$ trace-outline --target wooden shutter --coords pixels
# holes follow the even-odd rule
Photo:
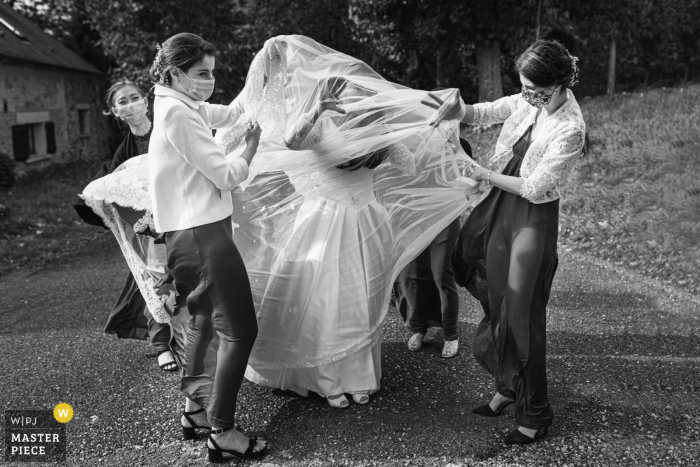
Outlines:
[[[53,122],[46,122],[45,125],[47,152],[49,154],[55,154],[56,152],[55,128]]]
[[[12,126],[13,151],[15,160],[20,162],[25,161],[29,158],[31,149],[30,138],[30,133],[28,125]]]

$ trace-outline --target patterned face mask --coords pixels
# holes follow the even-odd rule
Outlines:
[[[545,93],[545,89],[539,92],[529,91],[522,87],[522,95],[523,99],[531,105],[537,108],[542,108],[549,104],[551,100],[554,93],[548,94]]]

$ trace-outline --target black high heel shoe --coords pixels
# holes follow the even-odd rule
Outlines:
[[[547,435],[548,430],[548,426],[544,426],[546,427],[539,428],[537,432],[533,438],[521,432],[517,429],[508,434],[505,438],[505,444],[529,444],[534,442],[537,440],[545,438]]]
[[[255,452],[254,449],[257,444],[257,437],[253,437],[249,438],[249,443],[248,447],[244,453],[234,450],[223,449],[213,440],[213,435],[222,433],[231,429],[231,428],[225,429],[214,429],[210,431],[210,434],[208,439],[215,448],[210,448],[208,442],[207,444],[209,461],[212,463],[223,463],[223,453],[228,453],[242,459],[250,459],[259,457],[263,455],[267,449],[266,445],[259,451]]]
[[[477,407],[472,409],[472,413],[482,416],[489,417],[495,417],[499,415],[506,407],[514,403],[514,399],[504,403],[500,406],[494,411],[491,409],[489,404]]]
[[[182,426],[183,436],[184,440],[192,440],[197,438],[196,434],[195,429],[206,429],[210,430],[212,427],[204,427],[200,426],[190,418],[190,415],[194,415],[203,412],[205,408],[199,408],[201,409],[190,412],[183,411],[183,415],[191,426],[189,427]]]

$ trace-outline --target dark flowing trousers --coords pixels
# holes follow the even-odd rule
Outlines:
[[[159,354],[170,350],[171,333],[169,324],[156,322],[148,309],[132,274],[129,273],[121,293],[109,316],[104,332],[116,335],[121,338],[145,339],[150,336],[150,343]]]
[[[186,396],[206,409],[210,423],[217,428],[229,428],[235,426],[235,413],[237,397],[249,357],[258,332],[257,324],[248,275],[242,259],[233,241],[231,218],[185,230],[166,233],[167,265],[178,295],[175,302],[172,323],[174,332],[179,333],[184,342],[182,355],[178,355],[182,369],[181,390]]]
[[[434,325],[442,326],[445,340],[458,340],[459,294],[452,267],[452,253],[460,232],[460,222],[458,218],[441,231],[424,251],[402,271],[394,288],[398,308],[411,331],[415,333],[426,333],[429,326]]]
[[[494,376],[498,393],[516,400],[516,422],[522,427],[537,428],[551,425],[553,414],[547,395],[546,360],[546,308],[558,262],[557,247],[559,200],[536,205],[518,195],[494,188],[489,194],[471,213],[461,232],[453,260],[458,284],[465,287],[480,301],[485,314],[477,329],[474,347],[475,358]],[[503,174],[518,176],[522,159],[516,155],[505,168]]]
[[[150,336],[151,344],[159,354],[171,349],[171,332],[170,325],[166,323],[159,323],[154,320],[131,272],[127,278],[121,293],[110,314],[104,332],[114,334],[121,338],[128,338],[145,339]],[[118,215],[124,223],[123,227],[132,234],[135,242],[134,248],[138,251],[140,247],[137,240],[138,236],[133,232],[133,227],[146,213],[141,211],[116,205]]]

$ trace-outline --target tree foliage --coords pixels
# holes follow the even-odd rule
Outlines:
[[[605,93],[611,44],[616,44],[616,87],[618,91],[649,85],[665,85],[700,77],[700,0],[516,0],[197,0],[10,0],[12,5],[83,57],[115,78],[128,77],[150,88],[149,69],[156,52],[156,44],[179,32],[193,32],[214,43],[221,53],[217,63],[217,90],[213,100],[226,103],[243,87],[250,60],[268,38],[281,34],[304,34],[334,49],[362,58],[388,79],[414,88],[459,87],[466,100],[471,101],[517,92],[520,83],[512,67],[513,59],[536,38],[538,23],[541,37],[556,37],[580,57],[581,80],[576,94],[591,95]]]

